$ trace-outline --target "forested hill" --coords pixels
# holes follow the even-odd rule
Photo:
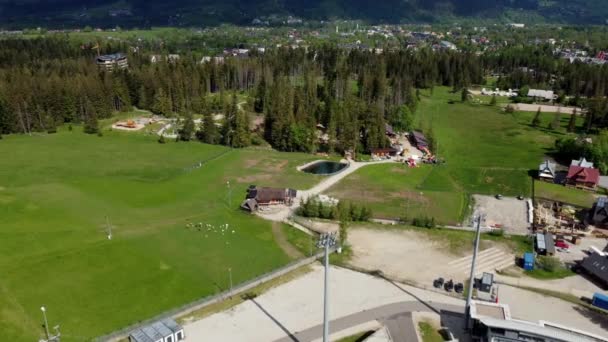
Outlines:
[[[284,17],[291,15],[306,19],[320,20],[340,18],[364,20],[371,23],[433,22],[466,18],[495,19],[506,21],[572,23],[577,24],[605,24],[608,17],[608,2],[600,0],[397,0],[192,0],[58,0],[0,0],[0,26],[7,28],[40,26],[47,27],[81,27],[85,25],[106,26],[114,25],[143,27],[154,25],[189,26],[203,26],[224,23],[249,24],[256,18],[275,15]]]

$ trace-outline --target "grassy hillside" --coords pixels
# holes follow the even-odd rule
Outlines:
[[[329,193],[339,198],[358,200],[372,207],[375,216],[393,218],[430,216],[442,223],[453,224],[460,222],[467,212],[470,194],[502,194],[508,196],[531,196],[532,182],[530,175],[534,173],[540,163],[551,150],[557,137],[565,136],[569,117],[562,114],[560,129],[554,130],[546,128],[553,119],[555,114],[546,113],[541,116],[541,127],[535,128],[530,125],[534,113],[520,112],[508,115],[498,107],[465,103],[460,103],[460,93],[453,94],[447,87],[434,88],[433,94],[423,95],[417,113],[417,125],[427,131],[432,127],[437,139],[439,157],[445,160],[445,164],[436,166],[424,165],[413,170],[403,165],[386,165],[370,166],[359,170],[331,189]]]
[[[315,20],[323,20],[336,18],[359,19],[374,22],[384,22],[421,21],[425,22],[448,21],[466,18],[512,20],[522,20],[534,23],[541,21],[564,22],[584,24],[604,24],[608,16],[608,7],[603,1],[579,0],[556,0],[552,1],[536,0],[502,0],[490,1],[468,0],[386,0],[381,2],[366,0],[314,0],[310,1],[298,0],[258,0],[254,1],[238,0],[180,0],[169,2],[157,0],[146,1],[138,0],[98,0],[92,1],[60,0],[51,2],[39,0],[0,0],[0,18],[8,26],[83,26],[87,24],[102,26],[144,26],[155,25],[186,26],[215,25],[225,22],[240,24],[249,24],[253,18],[274,14],[283,16],[292,15]],[[110,15],[111,10],[129,10],[127,15]]]
[[[231,266],[235,284],[241,282],[291,261],[276,244],[269,223],[239,211],[238,207],[248,184],[307,187],[316,182],[315,176],[296,171],[295,166],[311,160],[312,156],[251,150],[234,150],[195,143],[176,143],[158,144],[154,138],[136,134],[107,132],[103,137],[85,135],[76,127],[73,132],[63,131],[54,135],[5,136],[0,144],[0,209],[0,256],[0,329],[4,339],[12,341],[33,341],[42,335],[40,306],[47,306],[51,326],[60,323],[63,341],[84,341],[188,302],[226,289],[228,285],[227,269]],[[113,227],[113,240],[106,238],[106,215]],[[203,229],[186,228],[187,223],[205,224]],[[227,180],[232,185],[231,200],[226,184]],[[223,232],[218,227],[228,223],[230,228]],[[206,230],[207,223],[216,227],[215,231]],[[191,169],[202,161],[202,167]]]

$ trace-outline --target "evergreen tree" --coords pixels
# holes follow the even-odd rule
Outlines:
[[[152,111],[157,114],[168,116],[172,113],[172,108],[171,99],[167,96],[162,88],[159,88],[156,92],[154,96],[153,106],[152,107]]]
[[[556,130],[560,129],[561,115],[559,107],[558,110],[555,114],[553,119],[549,126],[549,129]]]
[[[467,102],[468,100],[469,93],[467,88],[465,86],[462,90],[461,95],[461,102]]]
[[[218,144],[220,140],[220,135],[217,127],[213,119],[213,116],[210,112],[204,115],[202,127],[197,131],[196,136],[198,140],[204,143],[211,144]]]
[[[540,125],[541,121],[540,117],[541,115],[541,108],[539,107],[531,123],[533,127],[538,127]]]
[[[497,100],[496,95],[493,95],[490,102],[490,106],[496,106],[497,102]]]
[[[165,144],[166,142],[165,138],[163,134],[162,133],[158,140],[159,143],[161,144]]]
[[[97,118],[95,114],[90,114],[85,120],[83,128],[84,133],[91,134],[96,134],[100,132],[99,129],[98,122]]]
[[[192,114],[188,113],[185,120],[184,121],[182,126],[178,131],[178,140],[183,141],[190,141],[195,133],[195,129],[196,129]]]
[[[574,133],[576,129],[576,116],[577,114],[576,107],[573,111],[572,115],[570,117],[568,126],[567,131],[571,133]]]

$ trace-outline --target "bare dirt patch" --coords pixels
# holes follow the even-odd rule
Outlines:
[[[237,182],[242,183],[255,183],[261,181],[266,181],[272,179],[272,175],[270,174],[263,174],[259,175],[252,175],[240,177],[237,178]]]
[[[377,229],[372,228],[356,227],[349,230],[348,241],[353,253],[349,263],[354,267],[370,271],[380,270],[390,278],[417,283],[423,286],[431,286],[434,279],[441,277],[459,282],[463,282],[469,274],[472,255],[472,240],[469,244],[464,240],[457,242],[455,247],[449,238],[442,239],[442,235],[430,235],[421,230]],[[513,256],[509,253],[504,251],[501,245],[487,241],[483,241],[477,264],[476,273],[487,272],[493,272],[495,268],[508,265],[513,262]]]
[[[244,160],[244,167],[246,168],[250,168],[254,167],[259,163],[259,159],[248,159]]]
[[[362,228],[349,230],[348,241],[354,253],[350,262],[354,266],[370,270],[382,270],[384,274],[406,280],[419,282],[427,284],[438,276],[438,266],[447,264],[457,256],[444,252],[445,244],[431,240],[422,234],[412,231],[382,230]]]

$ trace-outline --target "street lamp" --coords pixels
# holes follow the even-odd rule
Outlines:
[[[50,335],[48,326],[48,322],[46,314],[46,309],[43,305],[40,309],[41,310],[43,315],[46,340],[40,340],[40,342],[58,342],[60,341],[60,337],[59,326],[54,327],[55,331],[55,335]]]
[[[50,337],[50,336],[48,328],[48,323],[46,315],[46,309],[43,305],[40,309],[41,309],[43,315],[44,323],[46,338],[48,341]]]
[[[320,248],[325,248],[324,261],[324,314],[323,337],[323,342],[329,342],[329,334],[328,299],[328,283],[329,261],[329,249],[337,244],[337,233],[325,233],[321,235],[317,245]]]

